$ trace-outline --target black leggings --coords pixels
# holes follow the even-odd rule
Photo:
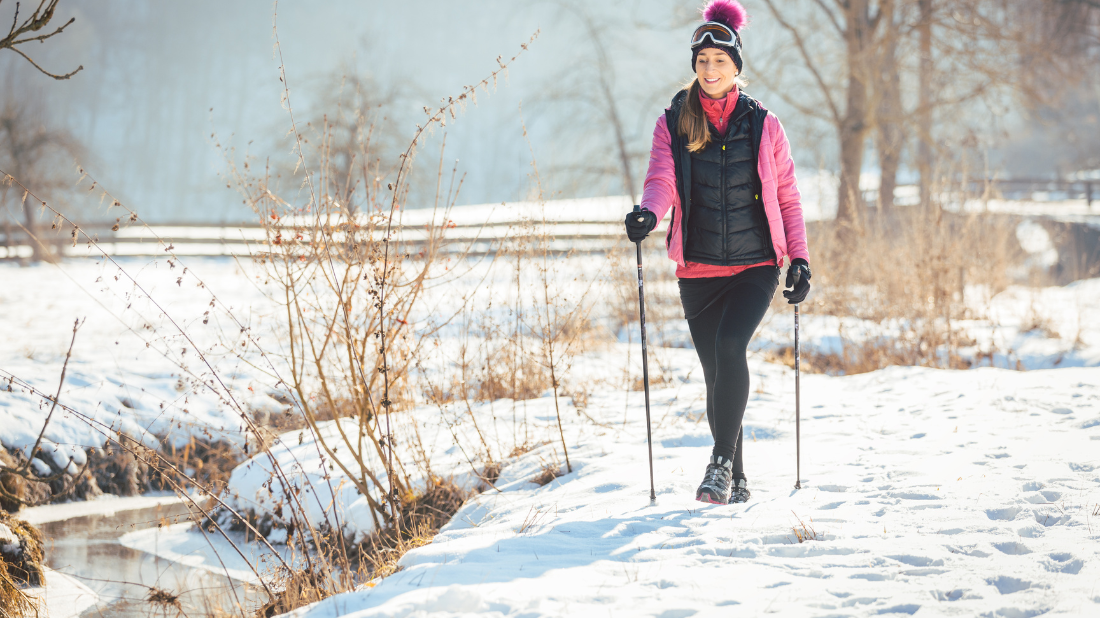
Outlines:
[[[744,478],[741,428],[749,396],[750,376],[746,358],[748,343],[768,310],[775,288],[769,294],[760,286],[746,283],[732,287],[696,317],[688,319],[689,329],[702,365],[707,393],[707,416],[715,443],[712,454],[733,460],[734,478]]]

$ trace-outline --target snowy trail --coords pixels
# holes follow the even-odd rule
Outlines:
[[[468,503],[431,544],[406,554],[400,572],[363,590],[339,596],[293,614],[297,616],[558,616],[562,615],[679,616],[728,614],[731,606],[746,615],[865,616],[888,614],[987,616],[1096,615],[1100,608],[1100,500],[1100,369],[1067,369],[1023,373],[994,369],[955,372],[913,368],[893,368],[855,377],[810,376],[804,380],[803,491],[793,491],[793,400],[756,393],[749,407],[745,463],[754,499],[742,506],[705,506],[692,500],[709,448],[706,426],[685,418],[661,429],[655,439],[658,507],[649,508],[642,409],[635,406],[627,431],[617,424],[572,446],[573,473],[540,488],[530,482],[552,445],[528,454],[503,471],[499,493],[485,493]],[[790,376],[783,368],[754,364],[754,376],[773,392]],[[590,405],[587,413],[622,420],[622,394]],[[815,531],[818,539],[797,543],[800,520]],[[670,391],[654,393],[659,407]]]

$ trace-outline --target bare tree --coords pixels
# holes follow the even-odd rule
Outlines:
[[[1002,107],[1013,100],[1022,112],[1059,99],[1069,85],[1080,82],[1095,59],[1097,1],[1093,0],[763,0],[780,27],[787,32],[797,56],[799,74],[814,85],[810,92],[773,77],[765,78],[772,90],[797,109],[834,126],[839,148],[840,176],[837,219],[841,224],[859,229],[863,202],[858,185],[868,138],[873,135],[881,173],[879,206],[890,207],[902,158],[911,135],[917,139],[915,163],[921,179],[921,203],[930,206],[939,160],[948,154],[939,138],[966,134],[975,121],[983,123],[988,114],[975,116],[973,103]],[[775,71],[789,80],[789,71]]]
[[[811,45],[808,28],[793,20],[794,11],[789,0],[781,7],[782,0],[764,0],[777,22],[792,38],[805,70],[809,72],[826,112],[826,118],[836,127],[840,152],[840,175],[837,220],[857,230],[861,225],[862,200],[859,184],[867,138],[872,128],[874,108],[872,104],[873,87],[875,82],[875,53],[881,49],[879,38],[880,25],[892,17],[896,0],[837,0],[832,3],[822,0],[813,1],[820,14],[812,18],[824,18],[824,30],[835,33],[842,44],[842,64],[843,84],[838,88],[828,77],[827,55],[815,53]]]
[[[15,97],[12,88],[6,88],[9,94],[0,106],[0,168],[42,196],[53,196],[72,185],[62,172],[69,167],[72,159],[82,155],[82,147],[67,128],[51,126],[43,110],[45,106],[33,96]],[[38,233],[36,214],[40,205],[15,186],[0,185],[0,203],[9,203],[9,216],[14,215],[13,210],[23,209],[23,226],[29,237],[33,261],[49,260],[53,258],[45,249],[45,243]]]
[[[571,62],[560,72],[551,76],[546,92],[550,93],[544,103],[555,107],[554,115],[564,119],[564,125],[555,131],[560,138],[567,141],[570,152],[563,158],[569,163],[553,167],[556,172],[564,171],[578,183],[589,183],[589,188],[596,185],[621,184],[623,190],[635,203],[640,196],[636,170],[643,169],[648,150],[647,133],[640,128],[652,128],[650,116],[641,117],[640,112],[649,108],[647,97],[663,96],[664,92],[648,83],[649,90],[643,94],[626,87],[611,51],[621,54],[623,50],[639,51],[630,41],[620,40],[612,22],[603,16],[609,5],[595,5],[574,0],[556,0],[552,3],[580,24],[584,40],[577,48],[586,56],[583,62]]]
[[[31,14],[20,21],[20,3],[16,2],[12,24],[7,35],[0,39],[0,49],[8,49],[20,55],[42,73],[57,80],[67,80],[83,69],[82,65],[67,74],[57,74],[49,72],[38,64],[19,47],[32,42],[43,42],[47,39],[60,34],[70,25],[76,21],[72,18],[52,32],[34,35],[47,27],[54,16],[59,0],[40,0],[38,6]]]

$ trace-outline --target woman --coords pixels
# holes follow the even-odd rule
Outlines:
[[[704,22],[692,36],[692,64],[696,77],[657,121],[640,212],[626,215],[627,235],[632,242],[642,241],[668,211],[672,214],[666,241],[669,257],[676,261],[681,301],[703,369],[707,392],[707,415],[715,445],[696,500],[719,504],[746,502],[750,497],[743,465],[741,428],[749,393],[749,372],[746,359],[748,343],[766,312],[777,287],[783,258],[790,259],[784,295],[792,305],[804,301],[810,289],[810,273],[804,221],[788,142],[779,120],[741,90],[742,45],[739,33],[748,20],[744,8],[734,0],[712,0],[703,11]]]

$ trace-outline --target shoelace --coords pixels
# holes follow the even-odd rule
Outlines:
[[[721,466],[713,464],[708,466],[703,483],[703,485],[713,487],[724,493],[729,489],[729,482],[722,473],[725,469]]]

